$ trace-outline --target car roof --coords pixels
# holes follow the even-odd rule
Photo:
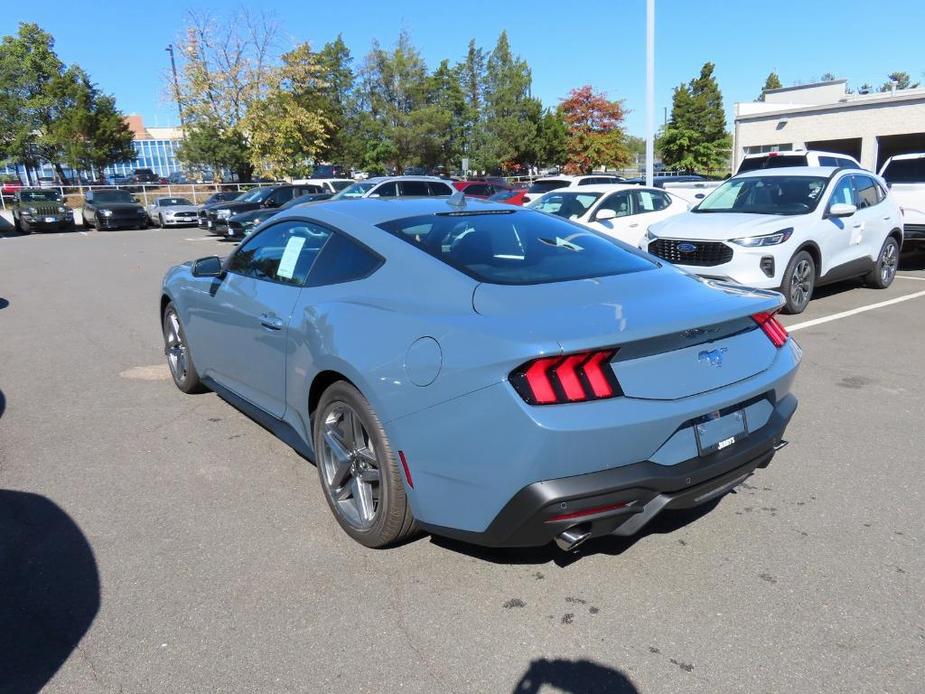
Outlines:
[[[518,211],[507,204],[483,200],[465,199],[464,204],[459,206],[449,204],[450,197],[397,197],[395,198],[361,198],[319,201],[314,203],[309,207],[294,207],[279,213],[279,219],[290,216],[305,216],[310,209],[311,216],[323,221],[328,217],[374,225],[397,219],[442,213],[454,213],[500,211],[509,212]]]
[[[578,181],[585,178],[592,177],[600,177],[621,178],[618,174],[602,173],[591,173],[593,174],[570,175],[551,175],[539,177],[533,180],[533,183],[547,181],[564,180],[572,182]]]
[[[757,169],[737,174],[734,178],[739,178],[761,176],[788,176],[799,175],[810,176],[829,177],[837,171],[842,169],[849,170],[844,167],[820,166],[795,166],[793,167],[777,167],[766,169]],[[862,169],[850,169],[852,170],[863,171]],[[864,171],[866,174],[871,172]]]
[[[551,190],[545,194],[562,193],[577,194],[589,192],[592,193],[606,193],[615,192],[623,190],[659,190],[654,188],[649,189],[638,185],[626,183],[615,183],[613,184],[593,184],[580,186],[573,188],[563,188]]]
[[[369,178],[362,182],[376,184],[385,182],[396,181],[440,181],[450,185],[447,181],[436,176],[414,175],[402,175],[398,176],[385,176]]]

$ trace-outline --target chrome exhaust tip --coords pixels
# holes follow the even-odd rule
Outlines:
[[[773,446],[773,450],[776,452],[786,447],[789,443],[790,442],[785,440],[781,440]]]
[[[555,539],[556,544],[562,551],[571,551],[575,549],[591,537],[591,530],[586,526],[575,526],[560,533]]]

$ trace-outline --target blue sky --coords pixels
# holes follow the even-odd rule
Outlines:
[[[626,103],[628,131],[643,135],[645,84],[645,0],[558,2],[432,2],[292,2],[265,0],[248,6],[263,8],[277,16],[284,28],[283,49],[306,39],[316,47],[342,33],[355,58],[363,57],[374,38],[389,46],[402,28],[407,29],[431,68],[444,58],[462,60],[470,37],[490,49],[502,29],[507,29],[514,51],[529,61],[533,70],[534,94],[552,107],[574,87],[589,84]],[[704,61],[713,61],[730,120],[734,101],[754,100],[771,68],[777,71],[785,85],[809,81],[829,71],[857,86],[867,81],[877,87],[891,70],[904,70],[925,84],[925,52],[921,51],[925,11],[923,0],[891,0],[886,4],[862,0],[844,0],[813,3],[801,0],[766,2],[719,0],[656,0],[656,123],[661,122],[666,105],[670,110],[672,87],[696,75]],[[102,88],[116,95],[122,111],[141,114],[148,125],[176,124],[176,107],[166,99],[164,81],[169,63],[164,47],[180,35],[189,8],[227,16],[243,3],[160,0],[149,2],[64,2],[53,0],[37,3],[8,2],[0,19],[0,34],[14,33],[19,21],[34,21],[55,36],[57,53],[67,63],[79,62]]]

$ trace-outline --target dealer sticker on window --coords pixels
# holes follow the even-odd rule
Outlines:
[[[288,240],[278,267],[276,274],[277,278],[288,279],[292,279],[294,274],[296,264],[300,253],[306,241],[305,237],[297,236],[292,236]]]

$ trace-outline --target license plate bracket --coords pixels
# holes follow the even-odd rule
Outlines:
[[[744,408],[726,413],[715,412],[705,415],[694,422],[694,431],[700,457],[725,449],[748,435],[748,426],[746,414]]]

